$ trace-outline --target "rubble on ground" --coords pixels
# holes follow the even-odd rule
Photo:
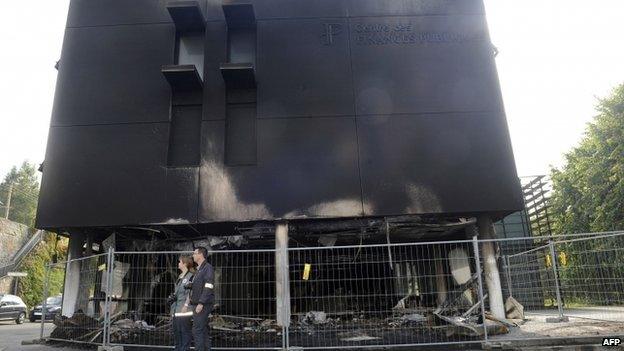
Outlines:
[[[54,323],[55,327],[50,335],[50,339],[69,340],[88,342],[102,342],[102,331],[103,327],[101,321],[85,315],[82,311],[78,311],[70,318],[63,316],[55,318]]]
[[[172,318],[168,316],[159,316],[153,325],[149,324],[144,320],[136,319],[136,313],[132,311],[111,316],[110,331],[110,343],[137,344],[168,345],[173,344],[172,333]],[[211,316],[210,324],[213,330],[213,339],[240,340],[252,341],[268,334],[281,335],[281,327],[277,326],[276,321],[271,319],[251,318],[216,314]],[[70,318],[64,316],[57,318],[54,322],[56,327],[52,332],[49,338],[63,340],[71,340],[95,343],[101,342],[104,325],[102,318],[96,319],[88,316],[81,312],[77,312]]]

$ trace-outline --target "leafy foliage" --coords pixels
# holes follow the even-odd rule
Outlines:
[[[44,297],[44,287],[46,279],[46,266],[56,257],[59,261],[63,260],[67,250],[67,239],[62,239],[57,242],[55,234],[46,233],[44,240],[25,258],[21,265],[20,270],[28,273],[27,277],[20,278],[20,283],[19,290],[22,298],[27,305],[31,307],[41,303]],[[49,272],[48,291],[48,296],[53,296],[62,293],[64,276],[64,269],[60,268],[51,268]]]
[[[561,169],[551,169],[551,177],[553,184],[553,194],[551,201],[554,228],[557,233],[597,232],[624,229],[624,84],[616,88],[608,98],[599,100],[597,108],[599,113],[587,127],[584,137],[580,144],[565,155],[566,163]]]
[[[33,227],[36,213],[39,190],[39,183],[35,164],[24,161],[18,169],[15,165],[0,184],[0,200],[6,207],[9,191],[11,187],[11,198],[9,216],[10,220]],[[56,236],[50,233],[46,233],[45,237],[21,263],[19,270],[28,273],[27,277],[19,278],[19,287],[20,295],[26,304],[31,307],[41,303],[44,297],[44,287],[46,279],[46,266],[55,258],[62,260],[67,250],[67,239],[57,241]],[[56,295],[62,292],[64,276],[64,271],[60,269],[51,269],[49,273],[49,291],[48,296]],[[0,214],[4,215],[5,206]]]
[[[565,155],[567,163],[560,169],[552,169],[553,193],[551,200],[552,219],[555,232],[561,234],[611,231],[624,229],[624,84],[616,88],[609,97],[599,100],[597,107],[598,115],[588,125],[583,139],[578,145]],[[607,279],[624,276],[624,253],[622,249],[624,242],[624,236],[610,236],[560,244],[557,249],[569,256],[568,264],[561,267],[559,272],[565,301],[585,305],[597,304],[602,305],[621,304],[624,297],[624,285],[620,279]]]
[[[1,214],[4,215],[4,211],[7,204],[9,189],[12,188],[9,218],[10,220],[33,227],[36,213],[39,190],[39,183],[37,177],[35,164],[24,161],[19,169],[15,165],[5,177],[2,183],[0,183],[0,200],[3,204]]]

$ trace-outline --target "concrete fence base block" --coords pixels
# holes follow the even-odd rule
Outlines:
[[[124,347],[122,346],[98,346],[98,351],[124,351]]]
[[[21,343],[22,346],[32,345],[43,344],[45,343],[45,339],[34,339],[30,340],[22,340]]]
[[[554,323],[569,322],[569,318],[566,316],[562,316],[564,317],[552,317],[546,318],[546,323]]]

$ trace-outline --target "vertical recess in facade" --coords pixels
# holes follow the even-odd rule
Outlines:
[[[199,4],[195,1],[175,1],[167,4],[167,9],[176,26],[174,65],[166,65],[162,67],[162,72],[169,83],[172,91],[171,105],[171,115],[167,163],[171,167],[185,167],[198,166],[200,162],[200,149],[204,60],[205,19]]]
[[[230,166],[247,165],[254,165],[257,161],[257,144],[256,125],[257,103],[257,92],[255,74],[256,52],[256,22],[254,10],[252,4],[246,3],[223,4],[223,9],[228,28],[227,43],[227,63],[222,63],[220,69],[226,85],[226,121],[225,152],[225,164]]]

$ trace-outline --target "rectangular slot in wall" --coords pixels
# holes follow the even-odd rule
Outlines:
[[[168,156],[167,160],[170,167],[191,167],[198,166],[200,162],[200,146],[201,126],[202,106],[191,105],[189,106],[173,106],[172,110],[169,139]]]
[[[227,62],[221,64],[220,68],[226,87],[225,165],[232,166],[257,165],[257,131],[256,127],[257,99],[256,81],[255,77],[256,49],[257,38],[255,13],[252,3],[230,3],[223,5],[224,16],[228,27],[227,38]]]
[[[225,162],[228,166],[251,165],[255,165],[257,161],[256,108],[256,103],[246,103],[242,104],[228,104],[226,118]]]
[[[228,28],[228,63],[250,63],[255,64],[256,60],[256,28]]]
[[[205,38],[203,33],[193,33],[191,34],[180,35],[178,39],[178,45],[177,50],[178,52],[176,64],[180,65],[194,65],[203,81],[204,57],[204,42]]]

